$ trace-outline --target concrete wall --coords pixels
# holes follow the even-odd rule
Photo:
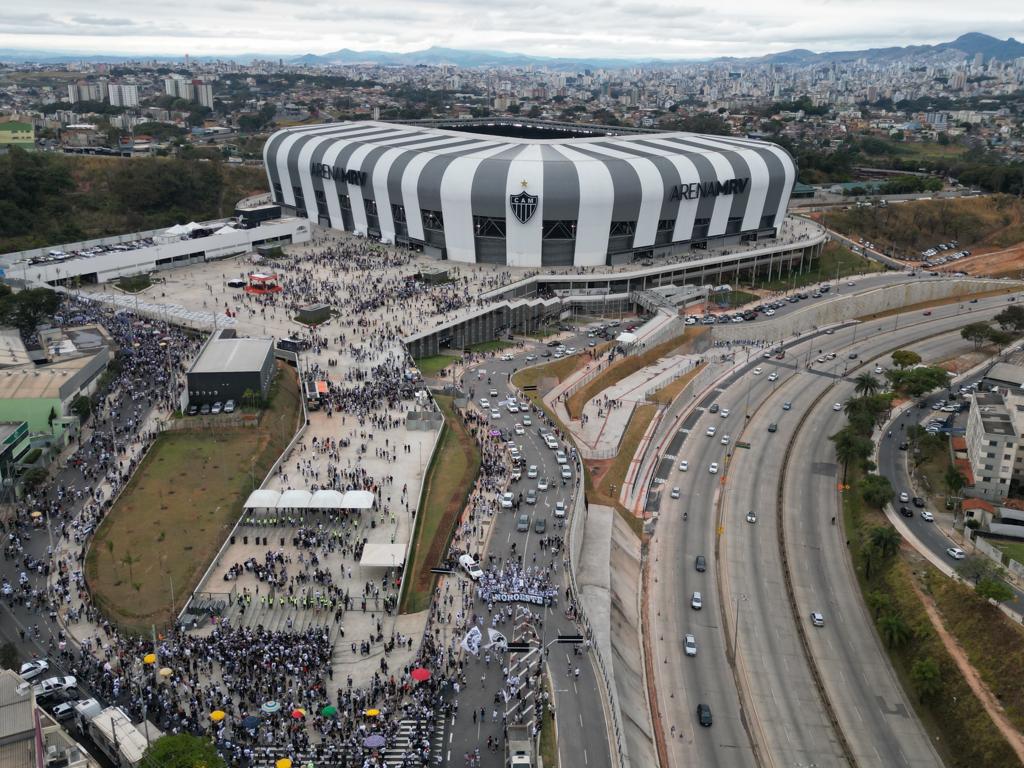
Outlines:
[[[818,327],[832,325],[849,319],[906,307],[914,304],[1009,288],[1015,284],[1007,281],[961,278],[932,278],[911,281],[856,294],[834,296],[782,316],[750,323],[714,325],[712,331],[715,339],[725,341],[752,340],[781,341],[798,333],[804,333]]]
[[[51,409],[55,410],[59,419],[62,414],[62,403],[58,398],[40,399],[0,399],[0,421],[24,421],[28,423],[30,432],[35,433],[40,432],[51,433],[48,421]],[[52,434],[59,435],[64,431],[59,420],[54,422]]]

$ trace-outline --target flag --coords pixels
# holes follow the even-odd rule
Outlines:
[[[466,634],[461,642],[461,647],[466,651],[476,656],[479,656],[480,645],[482,638],[482,634],[480,630],[477,626],[473,626]]]
[[[488,643],[485,647],[488,649],[494,648],[499,651],[504,652],[508,650],[508,642],[505,636],[500,632],[492,628],[488,628]]]

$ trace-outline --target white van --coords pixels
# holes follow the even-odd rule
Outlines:
[[[472,556],[468,554],[459,555],[458,563],[471,579],[475,581],[479,579],[484,575],[478,564]]]

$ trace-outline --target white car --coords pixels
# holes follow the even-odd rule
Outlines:
[[[560,475],[562,479],[567,480],[571,479],[572,475],[571,468],[567,465],[563,465],[561,468]]]
[[[547,491],[549,487],[549,481],[545,478],[540,478],[537,483],[537,487],[539,491]]]
[[[680,499],[680,488],[677,486],[673,487],[670,494],[672,499]]]
[[[47,660],[37,659],[25,663],[21,665],[19,674],[27,681],[35,678],[50,668]]]
[[[709,473],[713,474],[717,474],[719,469],[719,464],[716,462],[714,462],[709,465]]]
[[[877,365],[873,369],[875,374],[882,374],[883,370],[881,366]]]
[[[838,402],[837,402],[832,405],[832,410],[838,412],[842,410],[842,404]]]
[[[483,575],[483,572],[474,558],[468,554],[462,554],[458,559],[459,564],[471,579],[475,581],[480,579]]]
[[[756,376],[761,375],[763,372],[763,368],[760,366],[753,368],[752,374]]]
[[[499,410],[493,408],[490,412],[490,418],[493,420],[497,420],[501,418],[501,414]]]
[[[555,457],[557,463],[561,465],[567,463],[567,458],[565,452],[561,450],[556,450]]]
[[[556,501],[554,508],[554,517],[560,519],[565,518],[567,511],[565,502],[561,500]]]
[[[518,404],[513,401],[509,401],[506,406],[507,410],[510,414],[514,414],[519,412]]]
[[[488,399],[486,398],[481,398],[479,402],[480,402],[481,407],[485,409],[489,409],[490,407],[490,403]]]
[[[679,471],[685,472],[688,471],[688,460],[680,460],[678,467]]]
[[[774,316],[776,313],[774,309],[768,308],[770,309],[765,310],[764,314],[769,317]]]
[[[538,469],[536,465],[529,465],[527,472],[527,477],[530,479],[536,479],[538,475]]]
[[[532,426],[532,420],[530,416],[526,415],[523,418],[523,426],[526,427]]]
[[[768,381],[774,382],[778,380],[779,376],[777,372],[772,372],[768,377]]]
[[[910,497],[908,491],[902,491],[899,495],[899,501],[905,503],[910,501]]]
[[[946,551],[947,555],[956,560],[960,560],[965,559],[966,553],[961,548],[957,547],[949,547]]]
[[[691,607],[695,610],[700,610],[702,607],[702,596],[700,592],[693,592],[691,599]]]
[[[695,638],[693,634],[686,634],[684,640],[684,644],[685,654],[688,656],[697,656],[697,646]]]
[[[729,435],[725,435],[720,439],[720,443],[723,445],[728,445],[730,441],[730,437]]]
[[[716,427],[713,425],[707,427],[706,431],[706,435],[709,436],[714,436],[716,433]]]
[[[720,409],[720,414],[722,418],[727,418],[729,414],[729,409],[725,408]]]
[[[520,436],[525,434],[525,429],[522,425],[518,423],[514,425],[513,430],[515,434]]]
[[[746,521],[751,524],[755,524],[757,519],[755,511],[749,511],[746,515]]]
[[[811,621],[813,626],[818,627],[824,627],[825,621],[822,613],[818,612],[811,612]]]
[[[513,356],[509,353],[506,353],[501,356],[501,360],[506,362],[511,361],[513,360]]]
[[[934,522],[934,516],[932,512],[928,510],[922,510],[920,514],[922,519],[928,522]]]
[[[500,504],[502,508],[508,509],[513,507],[514,498],[512,492],[503,492],[500,497]]]
[[[32,687],[36,697],[42,697],[58,691],[65,691],[76,687],[77,683],[76,678],[72,676],[65,676],[61,677],[55,677],[47,679]]]

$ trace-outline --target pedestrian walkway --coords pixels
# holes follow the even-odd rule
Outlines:
[[[383,751],[384,765],[388,768],[402,768],[409,765],[408,755],[420,752],[425,740],[429,746],[429,765],[441,765],[443,758],[444,724],[439,721],[431,722],[424,719],[402,719],[397,725],[397,731]]]

